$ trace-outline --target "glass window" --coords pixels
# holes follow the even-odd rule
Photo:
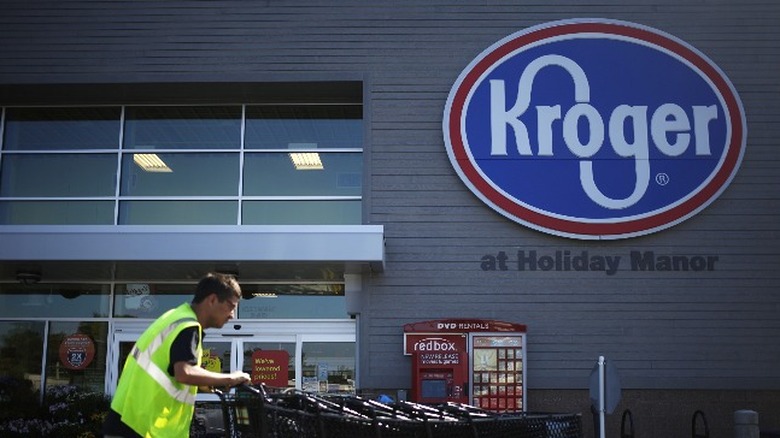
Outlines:
[[[0,284],[0,317],[67,317],[71,318],[80,317],[108,317],[109,307],[110,286],[101,284],[69,284],[39,283],[30,285],[16,284]]]
[[[326,148],[363,148],[362,105],[287,105],[285,106],[248,106],[246,110],[246,131],[245,148],[250,149]]]
[[[244,297],[239,304],[239,318],[268,319],[303,318],[322,319],[347,318],[346,306],[343,284],[292,284],[282,285],[247,284],[241,286]]]
[[[119,224],[144,225],[235,225],[237,221],[237,201],[122,201],[120,207]]]
[[[241,318],[274,319],[304,318],[315,319],[331,319],[348,318],[344,296],[331,297],[279,295],[274,297],[258,297],[242,300],[241,305]]]
[[[3,140],[3,150],[68,150],[91,149],[116,149],[119,143],[120,119],[120,107],[86,107],[84,108],[9,108],[6,112],[6,122]]]
[[[360,200],[300,200],[298,201],[247,201],[243,202],[242,221],[243,225],[277,225],[281,224],[300,225],[306,225],[321,224],[325,225],[346,224],[362,224],[362,205]]]
[[[29,381],[34,391],[41,388],[41,367],[45,326],[43,322],[21,321],[0,321],[0,377]]]
[[[101,393],[104,389],[107,352],[107,337],[108,324],[104,322],[52,322],[49,333],[46,372],[46,388],[58,385],[74,385]]]
[[[303,372],[302,390],[324,393],[355,393],[355,342],[306,342],[302,344]]]
[[[331,104],[240,105],[7,108],[0,154],[0,199],[0,225],[19,224],[56,225],[126,225],[271,225],[362,224],[363,137],[363,105]],[[158,202],[151,197],[168,198]]]
[[[203,343],[203,349],[201,366],[210,371],[223,373],[227,373],[231,372],[231,341],[218,341],[210,340],[209,336],[204,334]],[[212,391],[207,391],[199,388],[198,392],[203,393],[209,393]]]
[[[23,224],[34,225],[109,225],[114,224],[114,201],[0,201],[0,224],[5,225]]]
[[[114,317],[146,318],[155,319],[165,312],[186,302],[191,302],[196,285],[188,284],[165,284],[143,283],[130,283],[126,284],[117,284],[115,288]]]
[[[124,154],[122,166],[122,196],[238,196],[239,154],[211,153],[170,153],[168,154]]]
[[[241,106],[147,106],[145,107],[127,107],[125,120],[124,149],[240,149],[241,131]]]
[[[249,196],[360,196],[362,192],[362,153],[329,153],[307,152],[322,163],[315,169],[297,169],[292,160],[294,154],[301,154],[298,152],[290,153],[249,153],[245,155],[244,170],[244,195]]]
[[[2,167],[0,175],[0,196],[11,197],[62,197],[115,196],[117,159],[116,154],[4,154],[2,161]]]

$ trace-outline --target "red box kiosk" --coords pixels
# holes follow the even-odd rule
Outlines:
[[[467,355],[465,351],[449,352],[426,352],[417,351],[412,354],[414,363],[412,379],[411,399],[423,403],[432,403],[449,402],[466,403],[468,398],[466,393],[468,385]]]
[[[404,354],[412,356],[412,382],[410,396],[411,401],[423,403],[455,402],[468,404],[496,412],[519,412],[525,410],[525,374],[524,359],[526,327],[523,325],[491,320],[453,319],[426,321],[404,325]]]

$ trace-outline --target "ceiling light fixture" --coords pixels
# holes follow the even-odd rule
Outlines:
[[[290,152],[289,155],[292,162],[296,170],[322,170],[324,167],[318,152]]]
[[[278,298],[277,294],[273,292],[256,292],[251,294],[253,297],[268,298]]]
[[[41,274],[36,272],[31,272],[21,271],[16,274],[17,280],[22,284],[27,285],[38,284],[41,280]]]
[[[151,153],[153,154],[134,154],[133,157],[134,162],[146,172],[159,172],[163,173],[172,172],[172,170],[157,154]]]

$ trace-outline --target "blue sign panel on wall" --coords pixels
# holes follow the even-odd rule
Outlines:
[[[547,233],[578,239],[621,239],[660,231],[691,217],[715,200],[734,178],[745,151],[746,125],[742,104],[731,82],[711,60],[690,45],[666,33],[640,25],[615,20],[569,20],[544,24],[513,34],[489,47],[468,65],[452,87],[444,112],[443,131],[449,159],[463,181],[484,203],[516,222]]]

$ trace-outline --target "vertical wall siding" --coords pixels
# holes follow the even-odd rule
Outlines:
[[[419,1],[377,2],[355,1],[74,1],[4,1],[0,6],[0,85],[18,84],[264,81],[366,78],[370,126],[367,150],[370,185],[365,189],[370,223],[386,225],[387,271],[370,277],[365,286],[365,306],[360,318],[361,386],[379,388],[406,387],[409,379],[409,360],[401,356],[403,324],[416,320],[457,317],[500,319],[528,325],[528,386],[532,388],[583,388],[599,354],[616,361],[626,388],[780,388],[780,269],[780,102],[780,4],[773,0],[717,0]],[[493,212],[466,189],[449,163],[442,140],[441,117],[447,94],[459,73],[479,52],[509,34],[543,22],[578,17],[600,17],[639,22],[673,34],[704,52],[729,75],[745,105],[749,128],[748,147],[741,169],[730,187],[707,210],[671,229],[644,237],[605,243],[583,242],[550,236],[522,227]],[[633,272],[625,266],[612,276],[601,272],[482,271],[480,258],[503,251],[513,257],[520,250],[549,255],[562,251],[628,258],[631,251],[653,251],[658,254],[717,255],[715,271],[691,272]]]

